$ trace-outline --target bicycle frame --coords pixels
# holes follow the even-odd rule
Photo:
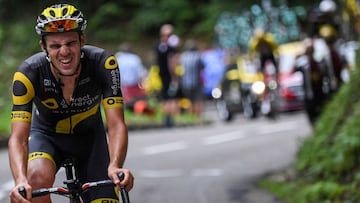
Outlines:
[[[83,202],[81,197],[84,192],[92,188],[99,187],[114,187],[115,185],[111,179],[92,182],[81,184],[77,178],[76,170],[72,160],[68,158],[63,165],[66,175],[66,179],[63,183],[67,186],[65,187],[61,187],[43,188],[32,191],[32,197],[34,198],[50,194],[54,194],[63,196],[68,197],[71,203],[81,203]],[[130,203],[128,192],[126,191],[124,187],[121,187],[120,194],[123,203]],[[26,191],[24,187],[19,187],[19,193],[24,197],[26,197]],[[119,179],[122,180],[124,179],[124,175],[121,171],[118,175]]]

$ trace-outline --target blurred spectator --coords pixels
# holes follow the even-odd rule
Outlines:
[[[297,70],[301,71],[303,75],[304,81],[303,79],[304,99],[304,105],[306,113],[311,124],[314,125],[321,112],[326,101],[325,95],[323,91],[323,83],[324,75],[323,71],[320,66],[319,62],[316,61],[314,57],[314,42],[312,38],[307,38],[303,41],[305,46],[305,54],[301,56],[300,55],[298,60],[302,62],[297,68]]]
[[[227,57],[225,52],[222,48],[218,47],[214,47],[203,51],[202,54],[202,60],[204,64],[203,79],[203,94],[209,97],[210,99],[211,95],[211,92],[220,82],[223,76],[225,69],[225,60]]]
[[[120,70],[120,73],[123,96],[126,107],[132,109],[136,101],[146,99],[146,94],[142,86],[142,82],[145,78],[147,74],[147,71],[143,65],[141,58],[136,54],[132,50],[130,43],[125,42],[120,45],[119,49],[120,51],[115,54],[118,62],[118,66]]]
[[[327,77],[329,81],[329,89],[330,93],[336,92],[345,81],[344,81],[342,77],[342,73],[344,73],[344,71],[348,72],[348,65],[344,57],[345,56],[340,55],[340,54],[337,48],[336,44],[339,39],[337,30],[331,25],[330,24],[326,24],[321,26],[319,31],[319,35],[325,42],[328,50],[328,54],[323,58],[324,64],[323,62],[325,72]]]
[[[174,27],[169,24],[164,24],[160,29],[160,40],[156,45],[157,63],[159,67],[159,72],[162,84],[161,96],[162,108],[165,118],[164,122],[165,126],[169,127],[173,126],[173,116],[179,112],[179,98],[181,97],[181,93],[179,85],[180,80],[179,76],[176,72],[176,69],[179,63],[179,53],[177,47],[179,43],[179,39],[174,33]]]
[[[202,86],[203,82],[201,74],[204,66],[201,59],[201,54],[198,50],[195,40],[188,40],[185,44],[185,49],[181,56],[180,61],[183,68],[184,72],[181,78],[181,86],[182,92],[184,97],[190,100],[191,103],[190,110],[191,113],[196,116],[200,116],[203,109],[203,99]]]
[[[332,26],[337,30],[339,31],[339,36],[343,37],[342,36],[340,25],[341,25],[341,21],[340,17],[338,13],[338,9],[336,3],[332,0],[322,0],[318,5],[318,6],[314,8],[310,11],[309,20],[309,33],[308,33],[310,37],[319,37],[319,31],[321,26],[327,24],[331,25]]]

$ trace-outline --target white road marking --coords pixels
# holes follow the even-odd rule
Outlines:
[[[226,133],[213,136],[204,138],[202,144],[205,145],[209,145],[218,144],[235,140],[241,139],[245,137],[246,136],[242,135],[242,131],[235,131],[227,133]]]
[[[185,149],[187,148],[187,144],[184,142],[174,142],[172,143],[163,144],[159,145],[155,145],[147,147],[143,150],[143,153],[146,155],[150,155],[167,152],[180,150]]]
[[[225,173],[224,172],[223,170],[218,168],[213,168],[215,169],[194,169],[191,173],[192,176],[200,177],[201,176],[207,176],[214,177],[221,176]]]
[[[189,172],[184,171],[186,170],[180,169],[168,169],[148,170],[142,170],[138,175],[144,178],[168,178],[184,176],[189,175],[187,176],[202,177],[216,177],[221,176],[225,173],[222,169],[216,168],[211,168],[209,169],[193,169]]]
[[[178,169],[171,169],[163,170],[165,169],[162,169],[158,170],[144,170],[140,172],[140,176],[142,177],[149,178],[162,178],[173,177],[177,177],[183,175],[183,174],[182,170]]]
[[[269,134],[282,132],[291,130],[295,130],[293,129],[296,128],[297,122],[291,121],[293,122],[290,122],[278,124],[264,126],[259,129],[259,133],[262,134]]]

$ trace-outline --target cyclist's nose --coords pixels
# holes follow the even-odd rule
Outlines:
[[[70,48],[68,46],[64,45],[62,46],[61,46],[60,50],[60,54],[64,56],[68,55],[70,52]]]

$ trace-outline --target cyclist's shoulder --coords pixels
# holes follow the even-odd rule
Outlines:
[[[117,62],[116,58],[114,54],[102,48],[90,45],[87,45],[82,48],[83,54],[82,59],[83,57],[83,62],[85,62],[86,63],[88,67],[93,67],[97,69],[96,67],[100,66],[117,67]]]
[[[105,57],[106,58],[113,54],[106,50],[102,48],[96,46],[90,45],[85,45],[82,49],[82,50],[87,58],[94,59],[101,59]]]
[[[37,69],[44,66],[48,65],[48,62],[46,58],[46,54],[43,52],[39,52],[29,57],[23,61],[20,65],[18,69],[18,71],[29,71]]]

